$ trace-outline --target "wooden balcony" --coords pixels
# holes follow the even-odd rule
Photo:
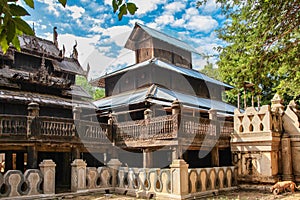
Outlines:
[[[12,138],[16,139],[21,138],[22,140],[33,141],[43,139],[50,141],[53,140],[58,141],[59,139],[66,140],[82,141],[86,142],[90,141],[109,144],[111,143],[107,138],[111,131],[111,126],[107,124],[82,120],[76,121],[72,119],[61,118],[47,117],[41,116],[32,118],[27,116],[7,115],[0,115],[0,138],[5,139]]]
[[[117,123],[112,125],[90,121],[78,120],[40,116],[36,117],[11,115],[0,115],[0,138],[4,139],[11,138],[15,139],[22,138],[28,141],[41,140],[66,140],[71,141],[94,142],[105,144],[111,144],[114,140],[117,145],[130,147],[149,146],[153,145],[155,146],[166,145],[166,143],[176,145],[179,139],[194,138],[201,141],[206,137],[215,139],[222,138],[229,138],[233,130],[233,122],[221,122],[204,118],[188,116],[182,116],[178,114],[171,115],[163,116],[140,120]]]

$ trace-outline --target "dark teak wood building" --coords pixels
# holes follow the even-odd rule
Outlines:
[[[57,175],[56,180],[58,186],[66,185],[70,185],[71,162],[76,158],[81,158],[86,160],[89,165],[102,165],[89,153],[92,152],[100,156],[101,151],[99,148],[105,146],[106,141],[102,141],[105,129],[105,127],[101,128],[96,120],[86,116],[90,113],[95,113],[95,106],[90,102],[91,96],[84,90],[80,87],[75,85],[75,75],[81,75],[86,76],[87,72],[83,70],[78,61],[78,53],[75,45],[71,57],[64,57],[64,49],[59,51],[58,47],[56,30],[54,28],[54,40],[50,41],[39,38],[35,36],[20,36],[21,51],[18,51],[12,47],[9,48],[6,54],[0,53],[1,58],[0,71],[0,154],[5,157],[4,171],[12,169],[18,169],[22,171],[29,168],[37,168],[39,163],[44,159],[52,159],[56,164]]]
[[[104,122],[112,112],[116,133],[116,145],[120,147],[118,158],[132,166],[161,167],[161,163],[167,163],[178,157],[182,157],[193,167],[217,166],[222,165],[231,165],[230,140],[230,133],[233,129],[232,118],[235,107],[222,101],[222,91],[233,88],[229,85],[206,76],[192,69],[192,53],[197,51],[185,43],[177,39],[140,24],[136,24],[124,47],[135,51],[136,64],[105,75],[93,81],[92,84],[105,88],[106,97],[95,102],[98,108],[99,117]],[[125,152],[134,152],[128,154]]]

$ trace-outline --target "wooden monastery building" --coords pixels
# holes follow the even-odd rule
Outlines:
[[[27,169],[33,169],[37,168],[40,162],[45,159],[52,159],[56,164],[56,169],[59,173],[56,174],[57,186],[70,186],[71,162],[76,158],[81,158],[86,160],[91,165],[100,165],[97,159],[89,154],[93,151],[100,154],[100,148],[104,145],[99,138],[100,132],[104,130],[99,125],[96,120],[90,119],[92,117],[79,119],[80,112],[82,116],[92,112],[95,113],[95,106],[85,99],[91,100],[91,96],[79,86],[75,85],[75,79],[76,75],[86,76],[87,72],[83,70],[78,61],[78,53],[75,45],[71,57],[65,57],[65,49],[59,51],[58,47],[56,28],[54,28],[53,41],[44,40],[35,36],[20,36],[21,52],[11,46],[5,54],[0,52],[1,59],[0,72],[0,141],[1,173],[13,169],[17,169],[23,172]],[[94,148],[88,150],[89,147]]]
[[[183,42],[158,31],[140,24],[136,24],[125,45],[129,49],[135,51],[136,64],[127,67],[107,74],[92,81],[93,85],[105,88],[106,97],[93,103],[98,107],[98,116],[100,121],[104,122],[110,119],[114,125],[114,145],[118,147],[116,151],[117,157],[122,163],[126,163],[130,166],[142,167],[161,167],[168,166],[174,158],[184,158],[190,167],[202,167],[231,165],[230,138],[230,133],[233,129],[233,115],[235,107],[222,101],[222,92],[229,90],[232,86],[206,76],[193,68],[192,59],[192,53],[198,53],[195,49]]]

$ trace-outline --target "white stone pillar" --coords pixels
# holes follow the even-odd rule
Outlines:
[[[43,175],[43,193],[46,194],[55,194],[55,170],[56,164],[51,160],[43,160],[39,165],[41,172]]]
[[[117,176],[119,168],[122,164],[118,159],[111,159],[107,164],[107,165],[112,171],[112,187],[116,187],[117,183]]]
[[[189,192],[188,187],[189,189],[188,174],[188,167],[189,165],[182,159],[175,159],[177,160],[173,160],[171,166],[170,164],[171,176],[171,193],[175,195],[183,196],[188,194]]]
[[[71,175],[71,191],[73,192],[77,192],[78,190],[82,190],[86,189],[86,166],[87,166],[86,162],[81,159],[75,159],[71,165],[72,166]]]
[[[293,167],[292,159],[291,144],[290,139],[285,133],[284,135],[281,142],[282,144],[282,166],[283,174],[282,179],[285,180],[293,180],[293,172],[292,165]],[[276,163],[271,163],[274,164]]]

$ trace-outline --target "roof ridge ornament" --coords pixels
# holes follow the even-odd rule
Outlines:
[[[57,30],[57,27],[54,27],[53,30],[53,43],[58,49],[58,41],[57,40],[58,34],[56,30]]]
[[[77,40],[75,40],[75,45],[73,47],[73,51],[71,57],[72,58],[76,59],[77,61],[78,59],[78,52],[76,46],[77,48]]]

